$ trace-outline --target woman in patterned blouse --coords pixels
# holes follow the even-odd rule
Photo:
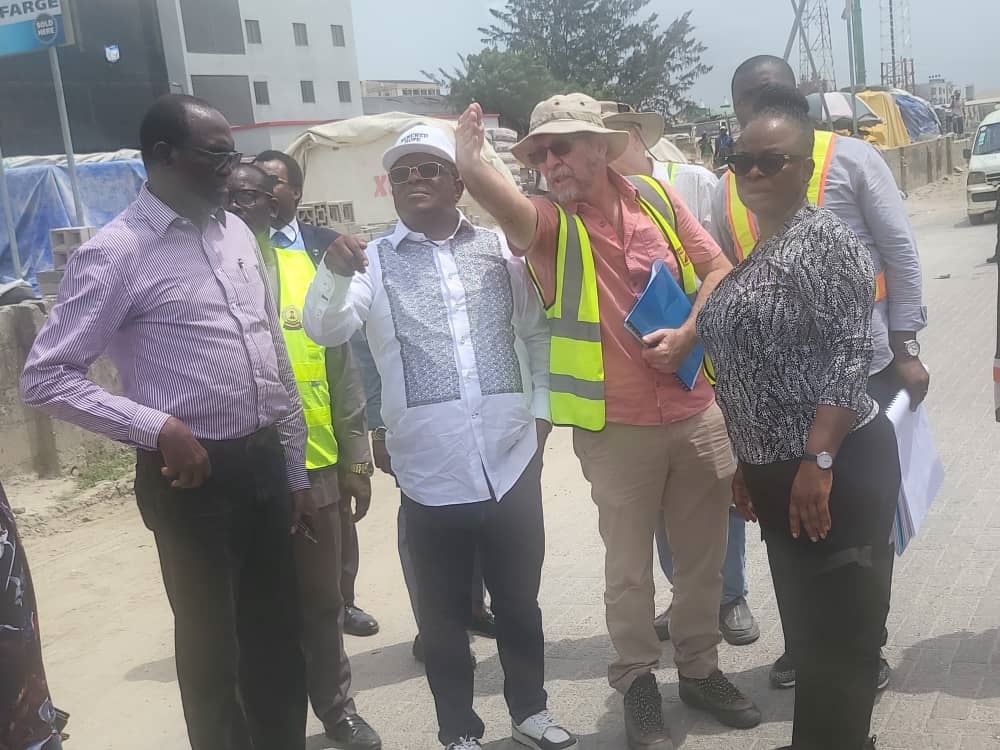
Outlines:
[[[791,89],[767,91],[763,107],[745,129],[728,163],[741,198],[757,217],[761,236],[754,252],[717,287],[698,318],[698,331],[717,368],[717,393],[740,464],[733,484],[735,503],[747,519],[761,524],[788,646],[798,667],[792,748],[796,750],[862,750],[874,746],[869,734],[879,663],[879,650],[889,605],[893,551],[889,542],[901,477],[893,427],[865,391],[871,357],[870,324],[875,291],[873,267],[869,251],[850,229],[830,212],[807,204],[807,189],[813,170],[813,131],[804,97]]]

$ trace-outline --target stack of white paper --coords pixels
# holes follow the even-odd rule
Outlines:
[[[943,483],[944,469],[937,452],[924,405],[919,406],[916,411],[911,411],[909,394],[904,390],[899,393],[887,407],[886,413],[895,428],[899,450],[901,474],[902,479],[893,532],[897,555],[901,555],[919,530],[933,502]]]

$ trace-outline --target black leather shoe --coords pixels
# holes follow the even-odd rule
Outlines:
[[[324,723],[325,733],[328,738],[334,742],[334,747],[344,750],[381,750],[382,745],[380,737],[375,731],[363,718],[356,714],[351,714],[335,724],[329,725]]]
[[[475,611],[473,615],[468,630],[472,633],[487,638],[492,639],[496,639],[496,628],[494,615],[488,607],[483,606]]]
[[[723,725],[741,729],[753,728],[760,724],[762,716],[760,711],[751,700],[744,696],[739,689],[724,676],[722,672],[718,670],[707,678],[699,679],[679,676],[679,698],[690,707],[706,711],[712,715]]]
[[[654,618],[653,624],[658,638],[662,643],[670,640],[669,624],[671,612],[671,607],[669,607],[662,613]]]
[[[345,608],[344,632],[350,635],[361,637],[366,637],[374,635],[379,632],[379,627],[378,623],[375,619],[359,608],[353,605],[347,605]]]
[[[741,597],[736,600],[723,606],[720,610],[720,632],[728,644],[736,646],[748,645],[758,640],[760,636],[759,627],[745,599]]]

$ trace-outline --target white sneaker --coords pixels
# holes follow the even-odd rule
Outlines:
[[[482,747],[478,739],[471,737],[464,737],[446,746],[445,750],[482,750]]]
[[[577,745],[577,740],[555,721],[548,710],[543,710],[527,719],[519,725],[512,725],[512,737],[516,742],[536,750],[563,750]]]

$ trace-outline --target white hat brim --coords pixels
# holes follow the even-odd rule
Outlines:
[[[383,154],[382,163],[384,170],[389,171],[402,157],[412,154],[417,153],[437,156],[445,160],[450,164],[455,165],[455,156],[442,148],[422,142],[420,143],[411,143],[394,146],[389,149]]]
[[[603,136],[608,145],[607,162],[613,161],[622,155],[628,147],[629,136],[626,132],[606,128],[589,123],[585,121],[569,119],[560,119],[547,122],[532,131],[524,138],[511,148],[511,152],[524,165],[534,168],[527,160],[527,156],[532,150],[531,145],[535,137],[542,135],[570,135],[586,133],[591,133]]]
[[[624,113],[614,113],[603,116],[603,121],[608,127],[620,130],[626,130],[631,126],[639,126],[645,146],[650,149],[663,138],[665,131],[665,119],[657,113],[651,112],[626,112]]]

